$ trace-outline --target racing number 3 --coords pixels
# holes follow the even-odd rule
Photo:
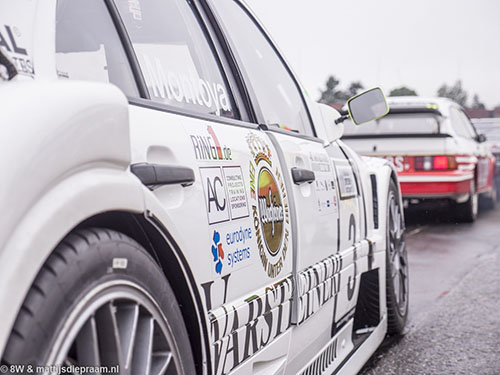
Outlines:
[[[353,276],[348,277],[347,289],[348,295],[348,300],[351,301],[353,297],[356,284],[357,266],[357,258],[356,237],[356,226],[355,217],[351,213],[349,221],[349,228],[348,239],[352,241],[352,246],[354,247],[353,252],[353,257],[354,271]]]

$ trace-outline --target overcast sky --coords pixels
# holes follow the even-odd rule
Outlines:
[[[328,76],[333,73],[341,82],[341,87],[345,88],[351,81],[360,80],[366,88],[379,85],[388,93],[391,89],[404,85],[414,89],[422,96],[435,96],[438,88],[444,83],[451,85],[459,78],[471,101],[475,92],[488,108],[500,105],[500,0],[332,0],[246,0],[249,5],[261,20],[312,97],[316,99]]]

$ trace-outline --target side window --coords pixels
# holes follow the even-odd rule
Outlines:
[[[292,130],[309,135],[313,134],[305,106],[298,88],[277,53],[253,20],[239,4],[233,0],[218,1],[216,9],[226,28],[228,36],[232,41],[235,47],[255,93],[267,125],[278,125],[283,128]]]
[[[115,83],[126,95],[133,97],[139,96],[136,84],[128,61],[119,37],[103,0],[58,0],[56,18],[56,67],[59,78]]]
[[[134,48],[150,94],[153,101],[188,110],[232,118],[237,118],[230,92],[221,72],[220,67],[195,15],[186,0],[157,0],[143,1],[117,0],[116,3]]]
[[[468,135],[466,135],[470,138],[474,138],[476,137],[476,133],[469,119],[465,113],[461,110],[459,111],[459,115],[462,121],[464,127]]]
[[[457,134],[458,135],[462,137],[468,138],[472,138],[474,136],[471,134],[472,130],[468,127],[465,116],[458,109],[454,107],[451,107],[450,112],[450,117],[453,129],[454,129]]]

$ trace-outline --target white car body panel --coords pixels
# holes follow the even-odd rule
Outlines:
[[[125,98],[119,90],[110,86],[92,83],[56,82],[45,83],[24,82],[0,86],[0,101],[13,103],[5,108],[0,115],[0,120],[4,125],[0,130],[0,135],[5,145],[3,151],[5,155],[1,160],[2,169],[16,184],[3,184],[0,188],[0,204],[7,205],[11,197],[23,197],[19,202],[12,216],[0,218],[0,238],[5,238],[25,212],[38,198],[54,184],[77,171],[97,167],[126,169],[130,161],[127,106]],[[113,143],[109,144],[108,139],[114,139]],[[45,129],[41,135],[40,128]],[[56,118],[53,113],[58,113]]]
[[[4,349],[18,311],[38,272],[57,244],[78,225],[94,215],[117,211],[136,213],[157,220],[168,232],[186,260],[197,287],[187,293],[200,296],[203,306],[202,317],[210,347],[203,347],[204,362],[212,362],[213,374],[283,374],[302,373],[334,350],[327,372],[343,364],[341,373],[357,372],[382,341],[387,329],[385,298],[386,203],[390,179],[395,177],[394,168],[383,160],[359,158],[354,152],[342,161],[342,141],[327,144],[342,132],[342,125],[329,129],[338,111],[322,109],[306,97],[320,142],[305,141],[300,137],[264,132],[256,126],[238,126],[128,104],[124,95],[113,85],[58,80],[55,67],[55,0],[39,1],[16,0],[16,6],[0,17],[23,30],[19,45],[27,47],[27,55],[34,63],[34,74],[21,74],[9,83],[0,82],[0,102],[13,103],[0,112],[2,125],[15,122],[15,126],[1,126],[0,135],[6,146],[1,152],[0,165],[8,181],[0,186],[0,207],[10,215],[0,216],[0,303],[0,354]],[[267,257],[258,249],[263,237],[257,234],[251,208],[259,202],[251,193],[252,174],[263,171],[263,162],[252,155],[259,145],[268,149],[273,166],[270,172],[280,190],[285,215],[283,235],[275,257]],[[380,284],[380,323],[370,336],[352,352],[352,313],[357,301],[361,274],[378,268]],[[144,162],[191,167],[195,173],[195,183],[187,187],[175,185],[147,189],[129,170],[130,165]],[[236,185],[234,193],[221,192],[229,202],[233,197],[239,203],[230,212],[216,207],[217,202],[209,199],[209,183],[217,189],[216,177],[224,177],[224,187],[232,180],[244,182]],[[331,183],[332,189],[321,190],[318,184],[293,184],[290,168],[296,166],[314,170],[314,162],[328,169],[317,169],[317,180]],[[223,158],[204,158],[191,137],[213,137],[214,133],[222,146]],[[226,257],[219,274],[210,249],[215,230],[220,233]],[[371,174],[377,181],[379,227],[374,229]],[[345,187],[339,175],[359,184],[357,194],[341,200]],[[226,240],[241,228],[253,234],[242,243]],[[338,293],[329,297],[318,289],[335,284]],[[250,348],[252,325],[256,327],[259,344]],[[346,316],[350,317],[334,333],[331,328]],[[294,300],[294,286],[300,289],[302,302]],[[251,249],[248,258],[241,260],[242,247]],[[0,10],[12,5],[10,0],[0,0]],[[229,254],[239,257],[239,264],[229,263]],[[325,298],[322,303],[312,301],[317,292]],[[245,200],[236,197],[236,190],[243,188]],[[337,156],[330,155],[327,147],[337,147]],[[216,214],[208,213],[208,208],[217,210]],[[239,345],[237,357],[233,345]]]

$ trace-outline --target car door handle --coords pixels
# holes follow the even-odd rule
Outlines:
[[[295,167],[294,166],[291,170],[292,174],[292,177],[295,184],[299,184],[307,182],[308,183],[312,183],[315,179],[315,175],[313,171],[306,169]]]
[[[179,184],[185,187],[193,184],[195,180],[194,172],[191,168],[187,167],[169,165],[145,163],[131,164],[131,172],[138,177],[142,183],[150,188],[157,186]]]

